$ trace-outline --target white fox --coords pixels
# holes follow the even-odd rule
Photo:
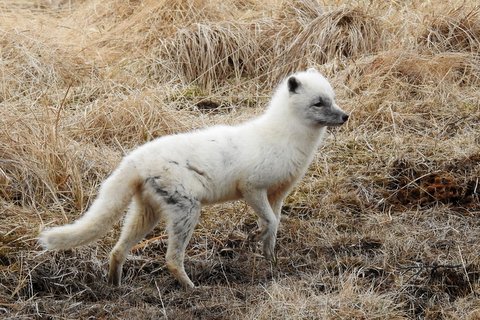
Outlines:
[[[166,266],[179,282],[186,287],[194,287],[184,268],[185,250],[199,219],[202,205],[240,199],[244,199],[253,209],[259,218],[259,228],[256,239],[262,241],[265,258],[275,260],[274,249],[283,200],[295,184],[305,173],[324,135],[327,126],[337,126],[346,122],[349,116],[336,105],[334,92],[328,81],[313,68],[290,76],[281,83],[272,98],[265,113],[256,118],[236,126],[216,126],[192,132],[161,137],[145,144],[134,150],[123,159],[119,166],[102,185],[97,198],[86,213],[74,223],[45,230],[40,234],[39,241],[46,249],[65,249],[87,244],[105,235],[122,216],[126,207],[130,204],[119,240],[111,252],[108,279],[111,284],[120,285],[122,268],[130,249],[155,227],[161,217],[165,217],[167,223],[168,243],[166,258]]]

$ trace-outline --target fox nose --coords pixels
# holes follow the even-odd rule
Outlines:
[[[343,122],[345,122],[349,119],[349,115],[348,114],[344,114],[342,117]]]

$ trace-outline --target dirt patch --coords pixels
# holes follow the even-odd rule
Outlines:
[[[464,266],[460,264],[456,265],[443,265],[435,263],[429,264],[420,263],[414,266],[407,267],[405,273],[410,274],[409,283],[405,292],[399,296],[406,309],[417,317],[426,317],[430,318],[441,311],[438,307],[441,303],[453,302],[457,299],[467,296],[472,293],[473,285],[478,279],[479,269],[477,265],[471,264]]]
[[[417,164],[411,161],[403,159],[394,161],[390,170],[390,179],[387,189],[389,192],[388,198],[392,203],[396,203],[404,205],[417,205],[424,206],[439,202],[460,205],[467,207],[478,207],[479,203],[480,187],[480,168],[479,153],[443,164],[439,164],[427,161],[421,164]]]

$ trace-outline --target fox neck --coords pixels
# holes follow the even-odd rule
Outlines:
[[[298,117],[298,115],[293,114],[293,109],[287,103],[289,97],[274,97],[267,110],[261,118],[263,118],[263,124],[270,130],[275,131],[279,137],[295,142],[295,144],[305,144],[307,148],[312,148],[312,146],[318,144],[325,133],[327,128],[326,126],[314,126]]]
[[[315,128],[309,127],[295,119],[291,119],[270,114],[265,114],[264,119],[261,123],[261,127],[262,135],[268,138],[267,142],[273,145],[281,145],[282,153],[281,158],[288,163],[294,163],[295,165],[291,167],[294,176],[300,177],[304,174],[309,165],[312,161],[326,131],[327,127],[321,127]]]

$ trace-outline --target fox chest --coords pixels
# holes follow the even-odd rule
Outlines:
[[[264,186],[271,192],[288,188],[302,178],[306,171],[310,162],[310,156],[305,154],[291,154],[287,158],[285,155],[272,158],[259,168],[259,172],[254,173],[253,177],[258,179],[261,185],[263,181]]]

